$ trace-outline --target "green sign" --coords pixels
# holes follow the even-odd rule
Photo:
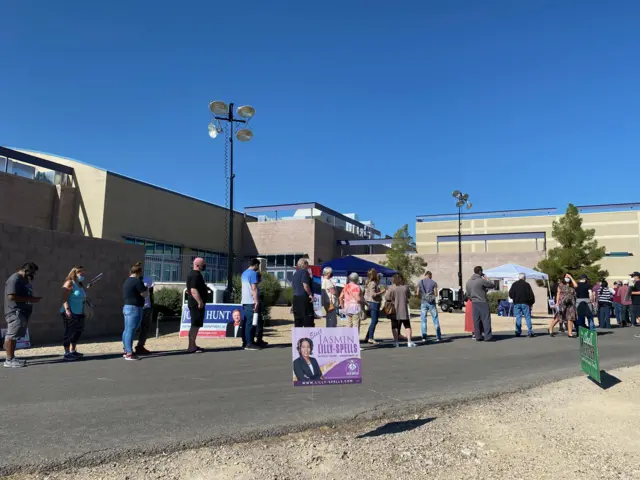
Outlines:
[[[581,366],[582,371],[589,375],[594,380],[599,383],[601,383],[597,342],[597,332],[580,326],[579,331]]]

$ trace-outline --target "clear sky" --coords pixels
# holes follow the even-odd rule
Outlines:
[[[636,166],[640,149],[640,2],[636,0],[490,0],[386,1],[372,0],[203,2],[65,0],[61,2],[25,0],[0,2],[0,145],[27,148],[66,156],[217,203],[224,203],[223,140],[207,137],[208,101],[217,99],[255,106],[254,141],[236,145],[236,206],[316,201],[343,212],[357,212],[389,234],[406,222],[414,229],[415,215],[455,211],[452,189],[469,192],[475,211],[638,201]]]

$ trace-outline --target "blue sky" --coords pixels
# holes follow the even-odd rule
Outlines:
[[[0,41],[0,144],[59,154],[217,203],[224,203],[223,141],[207,137],[208,101],[217,99],[255,106],[254,141],[236,145],[236,206],[315,201],[344,212],[357,212],[390,235],[405,222],[414,228],[416,214],[454,212],[453,189],[469,192],[475,211],[638,201],[635,167],[640,149],[640,61],[640,1],[546,0],[479,1],[449,0],[414,2],[365,0],[315,2],[285,1],[201,2],[128,1],[94,2],[68,0],[62,3],[26,0],[2,3]]]

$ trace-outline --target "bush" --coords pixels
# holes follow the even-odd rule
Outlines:
[[[181,291],[171,288],[163,288],[154,292],[154,305],[157,312],[167,316],[181,315],[182,306],[182,296]]]
[[[493,291],[488,293],[488,297],[490,310],[491,313],[497,314],[499,301],[502,300],[506,300],[508,297],[508,293],[505,291]]]
[[[283,289],[282,295],[284,300],[287,306],[292,306],[293,298],[293,288],[291,287],[287,287]]]
[[[409,308],[412,310],[420,310],[421,306],[421,297],[419,296],[412,295],[409,300]]]

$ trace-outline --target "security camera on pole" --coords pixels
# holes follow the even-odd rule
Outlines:
[[[458,277],[459,288],[458,295],[458,299],[461,305],[463,304],[462,300],[464,295],[463,290],[462,261],[461,215],[462,208],[466,205],[466,209],[471,209],[472,205],[468,200],[469,199],[469,195],[456,190],[451,195],[457,200],[456,205],[458,209],[458,262],[459,260]]]
[[[229,183],[228,194],[228,245],[227,288],[225,294],[225,302],[230,303],[232,299],[233,289],[234,256],[233,247],[234,218],[233,209],[233,188],[234,184],[233,161],[233,149],[234,123],[241,123],[246,125],[235,133],[236,140],[243,142],[249,142],[253,137],[253,133],[249,126],[249,121],[255,114],[255,109],[247,105],[238,107],[234,116],[234,103],[228,105],[221,101],[213,101],[209,103],[209,108],[215,119],[208,126],[208,133],[211,138],[215,138],[222,132],[221,121],[229,122],[229,134],[228,138],[230,154],[228,176],[225,174],[226,179]]]

